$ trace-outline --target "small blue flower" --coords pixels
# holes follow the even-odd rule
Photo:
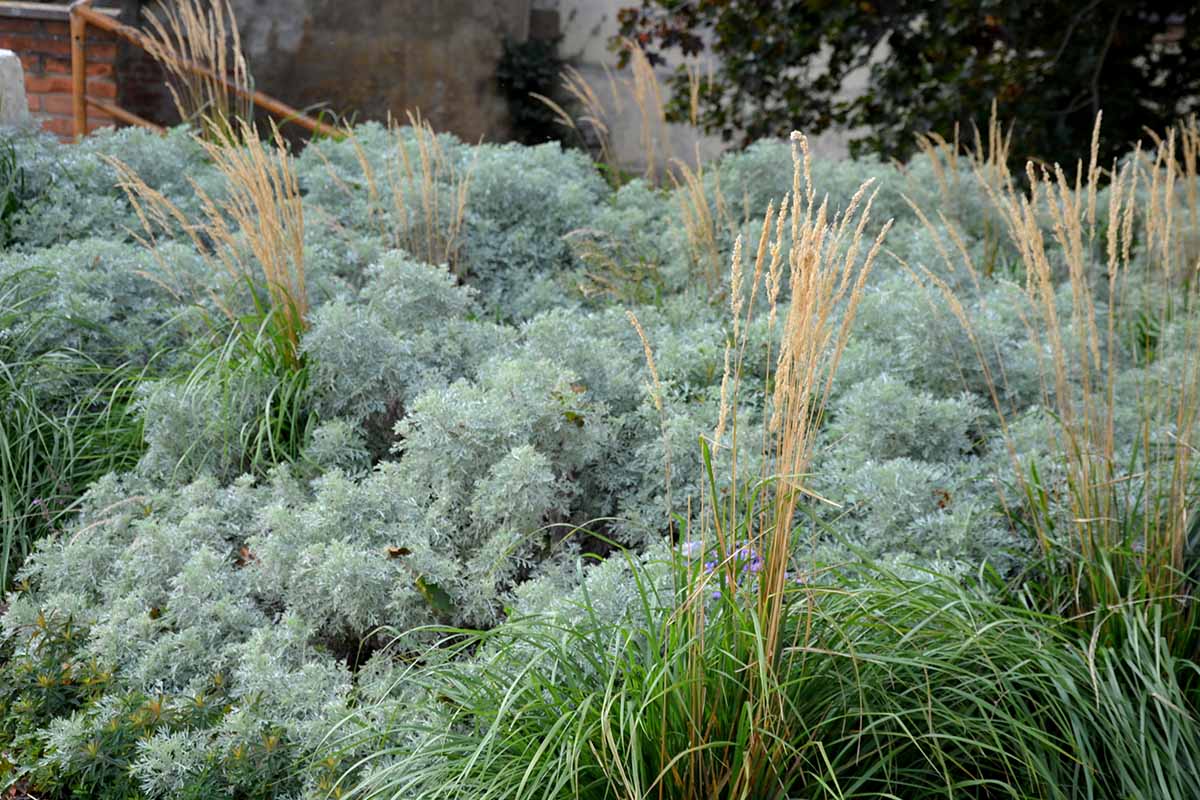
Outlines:
[[[807,582],[804,577],[798,573],[795,573],[791,571],[785,571],[785,580],[792,581],[799,585],[803,585]]]

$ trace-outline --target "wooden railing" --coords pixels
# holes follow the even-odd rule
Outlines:
[[[140,48],[152,52],[143,33],[91,8],[92,0],[76,0],[70,6],[70,21],[74,130],[77,140],[86,135],[88,106],[92,106],[124,122],[162,132],[164,128],[112,103],[86,96],[86,42],[88,25],[110,32]],[[181,59],[174,62],[176,66],[218,82],[239,96],[250,100],[257,106],[287,122],[292,122],[313,132],[336,137],[342,135],[338,128],[311,117],[283,102],[260,92],[236,83],[198,63]]]

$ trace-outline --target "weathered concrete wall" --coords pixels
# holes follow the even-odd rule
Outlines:
[[[496,84],[496,68],[502,54],[504,37],[523,40],[527,34],[530,0],[233,0],[246,55],[258,88],[297,107],[316,110],[325,108],[358,120],[386,119],[389,113],[402,119],[406,110],[419,110],[438,129],[450,131],[467,140],[505,138],[508,128],[507,108]],[[152,6],[148,0],[138,0],[137,6]]]
[[[258,89],[312,113],[325,109],[355,120],[385,120],[389,114],[403,120],[406,110],[418,110],[439,130],[450,131],[467,140],[503,140],[508,134],[508,111],[495,79],[505,37],[521,41],[528,35],[530,0],[233,0],[243,47]],[[162,85],[162,71],[137,48],[123,48],[120,59],[121,105],[154,120],[170,124],[177,120],[169,94]],[[143,12],[156,6],[158,0],[106,0],[122,10],[122,21],[144,28]]]

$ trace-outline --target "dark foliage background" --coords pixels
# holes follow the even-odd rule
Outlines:
[[[914,151],[914,134],[933,130],[948,136],[959,122],[966,130],[995,99],[1001,119],[1015,122],[1013,158],[1074,162],[1078,143],[1088,139],[1097,111],[1104,110],[1103,159],[1115,157],[1143,134],[1143,126],[1161,129],[1200,107],[1200,4],[1187,0],[886,0],[851,2],[816,0],[645,0],[620,12],[621,35],[639,42],[658,64],[669,50],[691,56],[709,50],[719,61],[713,81],[701,87],[701,122],[706,130],[745,143],[797,129],[813,135],[834,126],[866,129],[851,145],[852,155],[867,152],[903,159]],[[687,119],[688,79],[682,67],[673,74],[672,117]],[[866,90],[855,97],[839,93],[848,74],[863,66],[870,70]]]
[[[524,42],[505,41],[503,55],[497,69],[497,80],[507,102],[512,126],[511,139],[527,146],[562,139],[562,129],[553,111],[544,103],[530,94],[535,93],[550,98],[561,105],[569,105],[569,100],[563,96],[559,77],[565,63],[558,53],[559,38],[553,39],[534,39]]]

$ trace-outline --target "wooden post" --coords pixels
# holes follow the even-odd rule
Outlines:
[[[86,48],[87,22],[78,12],[79,7],[88,5],[91,0],[76,0],[70,7],[70,23],[74,130],[76,141],[82,140],[87,135],[86,61]]]

